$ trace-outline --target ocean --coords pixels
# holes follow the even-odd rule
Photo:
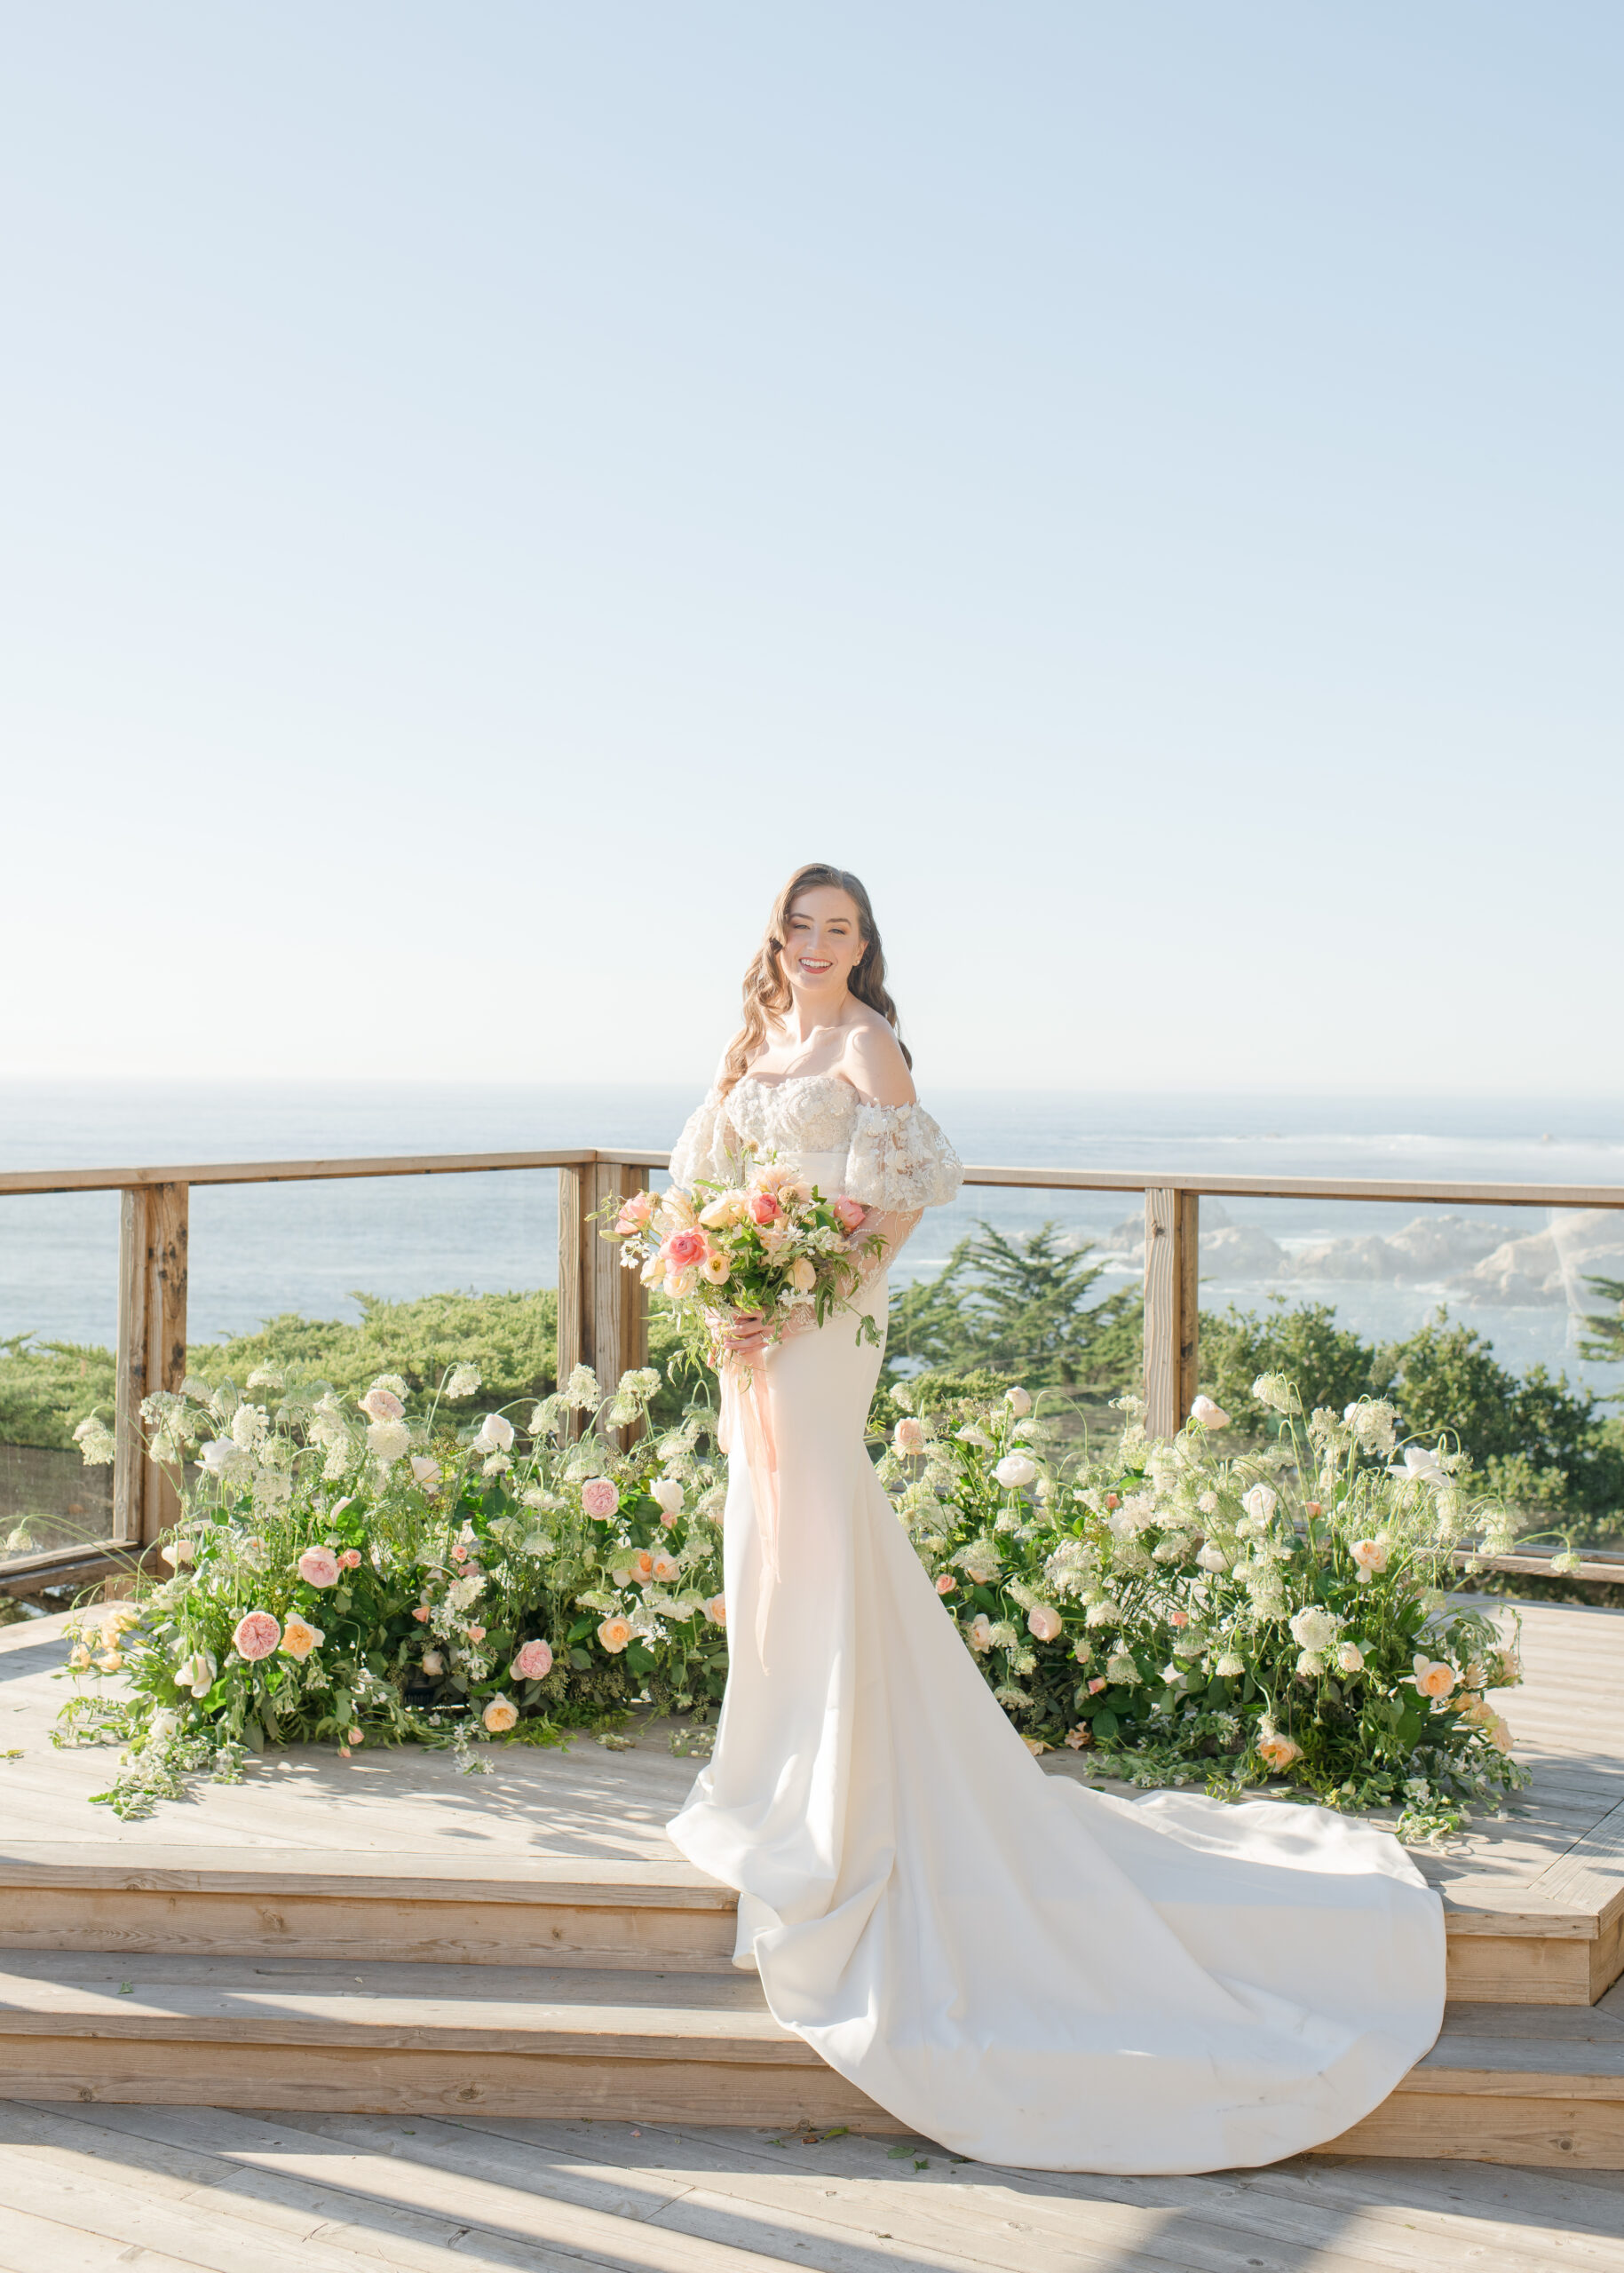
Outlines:
[[[944,1091],[925,1097],[967,1162],[1224,1174],[1624,1185],[1624,1102],[1402,1097]],[[1575,1345],[1594,1271],[1624,1279],[1624,1214],[1228,1199],[1202,1203],[1202,1306],[1262,1309],[1272,1296],[1332,1303],[1346,1324],[1382,1337],[1406,1333],[1440,1307],[1488,1334],[1503,1360],[1521,1369],[1538,1359],[1608,1390],[1624,1384],[1624,1368],[1584,1366]],[[496,1151],[593,1144],[648,1149],[672,1142],[695,1092],[664,1087],[110,1085],[51,1083],[0,1088],[0,1167],[139,1165],[362,1154]],[[188,1322],[194,1342],[240,1332],[280,1311],[353,1318],[358,1290],[392,1300],[449,1288],[495,1289],[551,1285],[556,1275],[556,1173],[540,1172],[194,1190]],[[107,1344],[115,1333],[117,1195],[0,1196],[0,1334]],[[1050,1220],[1108,1258],[1102,1293],[1137,1275],[1135,1196],[978,1190],[928,1216],[896,1267],[899,1279],[931,1275],[978,1219],[1018,1236]]]

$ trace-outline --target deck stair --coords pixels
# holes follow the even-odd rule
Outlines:
[[[165,1811],[162,1824],[119,1824],[84,1804],[107,1761],[22,1746],[0,1832],[0,2089],[9,2098],[429,2116],[450,2112],[898,2130],[901,2127],[771,2018],[755,1976],[733,1968],[733,1897],[676,1857],[657,1828],[693,1771],[652,1735],[642,1751],[509,1756],[489,1783],[468,1782],[436,1756],[373,1758],[353,1773],[315,1754]],[[1324,2151],[1624,2169],[1624,1802],[1612,1759],[1597,1746],[1575,1769],[1556,1755],[1529,1818],[1478,1831],[1454,1856],[1427,1859],[1447,1903],[1450,2010],[1441,2040],[1380,2110]],[[1583,1621],[1593,1665],[1624,1691],[1620,1613],[1563,1610],[1544,1616]],[[0,1642],[0,1706],[28,1725],[28,1693],[9,1632]]]

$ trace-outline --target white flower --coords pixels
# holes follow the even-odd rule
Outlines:
[[[578,1364],[573,1369],[560,1393],[566,1406],[572,1410],[585,1410],[596,1407],[602,1400],[602,1392],[596,1375],[591,1367]]]
[[[1207,1542],[1199,1551],[1195,1559],[1199,1567],[1211,1574],[1222,1574],[1229,1569],[1229,1560],[1223,1551],[1211,1542]]]
[[[479,1370],[475,1365],[463,1363],[454,1368],[447,1383],[445,1394],[448,1400],[458,1400],[474,1394],[481,1385],[482,1377]]]
[[[240,1448],[230,1437],[206,1442],[199,1449],[198,1456],[200,1463],[206,1472],[216,1477],[223,1477],[244,1457]]]
[[[993,1440],[976,1424],[969,1423],[955,1433],[958,1441],[983,1449],[993,1449]]]
[[[1259,1482],[1252,1486],[1243,1497],[1241,1505],[1255,1524],[1266,1524],[1271,1517],[1278,1504],[1278,1495],[1268,1485]]]
[[[232,1419],[229,1433],[234,1443],[242,1451],[253,1451],[263,1442],[268,1430],[268,1416],[265,1408],[245,1404],[238,1407]]]
[[[661,1477],[654,1481],[649,1487],[650,1495],[661,1508],[664,1515],[674,1521],[682,1512],[685,1497],[685,1488],[681,1483],[670,1477]]]
[[[1221,1678],[1231,1679],[1242,1677],[1246,1671],[1245,1661],[1234,1651],[1226,1651],[1217,1659],[1214,1667],[1215,1675]]]
[[[263,1389],[276,1393],[283,1390],[285,1382],[283,1374],[274,1366],[262,1366],[255,1368],[248,1376],[246,1385],[250,1390]]]
[[[1200,1493],[1196,1503],[1198,1509],[1204,1515],[1210,1516],[1217,1512],[1220,1505],[1218,1494],[1210,1488]]]
[[[1299,1675],[1304,1677],[1314,1677],[1323,1675],[1326,1670],[1326,1659],[1320,1652],[1304,1650],[1297,1657],[1295,1670]]]
[[[384,1464],[388,1465],[406,1454],[410,1444],[409,1430],[403,1421],[385,1419],[373,1422],[367,1431],[368,1449]]]
[[[1037,1479],[1038,1470],[1035,1463],[1025,1455],[1013,1453],[1001,1460],[994,1468],[994,1474],[998,1483],[1007,1490],[1020,1490],[1033,1484]]]
[[[111,1463],[116,1456],[116,1443],[114,1435],[99,1419],[91,1414],[80,1422],[73,1431],[74,1438],[80,1447],[83,1465],[103,1465]]]
[[[1105,1672],[1107,1681],[1119,1685],[1137,1685],[1140,1678],[1137,1667],[1132,1657],[1124,1651],[1117,1651],[1107,1659]]]
[[[1395,1448],[1397,1414],[1392,1405],[1385,1400],[1366,1398],[1344,1407],[1344,1420],[1365,1451],[1374,1454],[1391,1453]]]
[[[1357,1643],[1350,1640],[1341,1643],[1336,1653],[1338,1669],[1347,1674],[1357,1673],[1365,1667],[1364,1651]]]
[[[1190,1417],[1208,1430],[1220,1430],[1231,1426],[1231,1416],[1211,1398],[1204,1395],[1198,1395],[1192,1402]]]
[[[1015,1386],[1006,1392],[1005,1400],[1016,1418],[1024,1418],[1032,1412],[1034,1401],[1030,1393],[1024,1387]]]
[[[1289,1621],[1289,1630],[1301,1649],[1317,1654],[1329,1649],[1335,1641],[1341,1622],[1335,1616],[1319,1606],[1311,1604],[1300,1609]]]
[[[1279,1372],[1268,1372],[1258,1376],[1253,1384],[1252,1394],[1258,1402],[1273,1410],[1288,1416],[1302,1410],[1295,1389],[1287,1376]]]
[[[486,1453],[508,1452],[513,1444],[515,1433],[512,1423],[500,1414],[493,1413],[486,1415],[477,1434],[473,1439],[471,1449]]]
[[[1448,1476],[1436,1450],[1416,1445],[1409,1445],[1404,1448],[1402,1468],[1395,1464],[1388,1472],[1402,1477],[1406,1481],[1442,1485],[1448,1482]]]

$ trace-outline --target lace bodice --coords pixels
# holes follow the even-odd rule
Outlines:
[[[725,1183],[737,1180],[746,1148],[784,1154],[843,1152],[846,1160],[839,1188],[867,1207],[901,1212],[945,1204],[955,1197],[963,1180],[963,1166],[935,1120],[918,1105],[888,1107],[866,1104],[848,1082],[834,1075],[794,1076],[770,1085],[746,1075],[724,1099],[713,1089],[685,1126],[669,1162],[673,1180],[686,1186],[698,1178]]]

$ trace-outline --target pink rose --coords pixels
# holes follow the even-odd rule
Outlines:
[[[299,1576],[307,1583],[318,1588],[324,1588],[337,1584],[340,1566],[337,1559],[329,1548],[312,1545],[297,1557],[297,1566]]]
[[[466,1629],[468,1639],[476,1645],[484,1640],[487,1629],[481,1625],[471,1625]]]
[[[582,1503],[584,1513],[599,1520],[613,1516],[619,1508],[619,1493],[614,1483],[605,1477],[596,1477],[586,1480],[582,1486]]]
[[[361,1557],[360,1550],[353,1548],[347,1548],[337,1557],[339,1568],[345,1571],[353,1570],[360,1566]]]
[[[632,1195],[624,1201],[616,1217],[614,1230],[617,1236],[627,1237],[644,1229],[652,1218],[654,1204],[654,1195],[645,1190]]]
[[[553,1661],[553,1654],[550,1645],[545,1640],[533,1640],[523,1644],[514,1659],[510,1668],[510,1677],[517,1681],[542,1680],[550,1673]]]
[[[893,1435],[894,1448],[899,1455],[907,1456],[916,1455],[924,1450],[926,1439],[923,1423],[916,1417],[906,1416],[897,1423]]]
[[[937,1579],[935,1582],[936,1590],[939,1595],[944,1596],[956,1589],[956,1580],[949,1575],[944,1574]]]
[[[1170,1614],[1170,1623],[1176,1628],[1182,1628],[1189,1624],[1189,1613],[1182,1609],[1176,1609]]]
[[[387,1390],[375,1386],[358,1400],[360,1407],[373,1422],[399,1421],[404,1416],[404,1406],[400,1399]]]
[[[1058,1612],[1049,1605],[1037,1604],[1029,1612],[1026,1622],[1029,1629],[1035,1638],[1042,1642],[1051,1642],[1058,1638],[1063,1630],[1063,1621]]]
[[[832,1210],[842,1227],[849,1234],[855,1232],[864,1222],[867,1211],[862,1204],[845,1195],[839,1195],[831,1202]]]
[[[242,1659],[251,1662],[266,1659],[277,1649],[281,1638],[281,1627],[274,1617],[264,1611],[250,1611],[239,1620],[233,1635],[234,1644]]]
[[[992,1645],[991,1621],[985,1613],[978,1613],[971,1621],[966,1631],[966,1636],[971,1649],[978,1653],[986,1652]]]
[[[695,1228],[685,1228],[673,1232],[663,1242],[661,1253],[669,1270],[681,1271],[694,1268],[704,1260],[709,1250],[709,1243],[703,1232]]]
[[[603,1648],[611,1654],[618,1654],[624,1651],[632,1638],[632,1628],[629,1620],[622,1616],[614,1615],[606,1619],[598,1628],[598,1636]]]
[[[764,1228],[774,1224],[781,1213],[779,1202],[772,1193],[759,1191],[749,1197],[749,1205],[750,1217],[757,1226]]]
[[[1096,1677],[1090,1679],[1087,1685],[1089,1693],[1097,1695],[1105,1690],[1107,1685],[1106,1681],[1102,1677]]]

